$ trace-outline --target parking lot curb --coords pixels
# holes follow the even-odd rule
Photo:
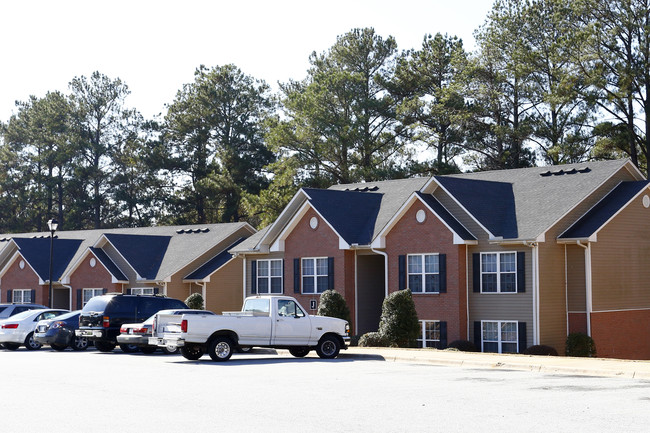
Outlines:
[[[549,374],[557,374],[608,377],[617,377],[646,380],[650,380],[650,361],[642,361],[601,358],[582,358],[524,355],[463,352],[429,349],[362,348],[358,347],[352,347],[341,353],[340,357],[350,359],[381,360],[389,362],[399,362],[468,368],[528,371]]]

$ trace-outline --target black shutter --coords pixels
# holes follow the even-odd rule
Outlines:
[[[404,255],[399,255],[398,260],[398,275],[399,281],[398,286],[399,290],[404,290],[406,287],[406,256]]]
[[[82,289],[78,289],[76,290],[77,296],[77,300],[76,305],[78,310],[81,309],[82,309],[83,291]]]
[[[36,291],[37,290],[33,289],[31,291],[31,301],[32,303],[36,303]],[[49,304],[53,307],[53,300],[50,300]]]
[[[300,259],[295,257],[293,261],[294,265],[294,293],[300,293]]]
[[[328,290],[334,290],[334,258],[332,257],[328,257]]]
[[[257,265],[256,260],[252,260],[251,263],[251,294],[257,294]]]
[[[7,291],[7,301],[8,303],[12,303],[13,299],[12,298],[12,290],[10,289],[8,290]]]
[[[441,321],[439,322],[440,326],[440,340],[438,349],[445,349],[447,346],[447,322],[445,321]]]
[[[447,293],[447,284],[446,261],[446,254],[439,254],[438,259],[439,257],[439,293]]]
[[[102,294],[106,294],[108,291],[108,289],[102,289]]]
[[[526,288],[525,287],[525,252],[517,252],[517,293],[524,293]]]
[[[482,351],[482,331],[481,322],[479,321],[475,321],[474,324],[474,344],[475,344],[478,351]]]
[[[133,294],[132,293],[132,289],[131,288],[127,288],[126,290],[126,294],[129,295]]]
[[[518,322],[518,331],[519,353],[523,353],[527,348],[526,322]]]
[[[473,253],[473,292],[480,293],[480,253]]]
[[[153,291],[154,295],[159,294],[159,289],[158,287],[154,287]]]

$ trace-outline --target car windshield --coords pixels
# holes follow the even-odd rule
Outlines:
[[[9,319],[13,320],[17,320],[16,321],[28,318],[39,314],[42,313],[42,309],[36,309],[34,310],[28,310],[14,315]]]

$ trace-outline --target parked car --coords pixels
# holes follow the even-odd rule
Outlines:
[[[174,309],[172,310],[162,310],[150,317],[142,323],[123,324],[120,329],[120,335],[116,337],[118,344],[122,345],[131,346],[144,353],[154,353],[159,347],[149,344],[149,339],[152,335],[152,326],[157,313],[174,315],[191,314],[216,315],[213,312],[204,310]],[[176,347],[171,348],[167,347],[162,347],[162,351],[167,354],[177,353],[179,349]]]
[[[39,321],[36,326],[34,333],[34,340],[43,345],[49,345],[53,350],[62,351],[69,347],[77,351],[86,350],[88,346],[88,338],[75,336],[75,331],[79,326],[79,317],[82,310],[78,310],[69,313],[63,314],[54,318]]]
[[[165,309],[188,309],[187,305],[179,300],[159,295],[139,295],[108,294],[92,297],[82,310],[79,319],[79,327],[74,334],[79,337],[85,337],[92,341],[97,349],[103,352],[111,352],[118,343],[117,339],[122,325],[126,323],[141,323],[158,311]],[[120,348],[125,352],[131,352],[139,349],[134,346],[120,344]]]
[[[0,341],[6,349],[15,350],[24,345],[29,350],[35,350],[40,349],[41,343],[34,341],[34,331],[39,320],[51,319],[60,315],[68,312],[68,310],[54,309],[35,309],[22,312],[8,318],[0,321]]]
[[[5,319],[19,313],[30,310],[37,309],[45,309],[49,307],[39,304],[31,304],[33,303],[23,304],[5,303],[0,305],[0,320]]]

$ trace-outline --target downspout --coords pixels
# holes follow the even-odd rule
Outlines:
[[[469,342],[470,336],[470,327],[469,294],[469,248],[467,244],[465,244],[466,254],[466,261],[465,265],[466,271],[466,316],[467,326],[466,331],[467,335],[466,338]]]
[[[567,246],[565,243],[564,248],[565,280],[565,294],[566,316],[566,334],[568,337],[570,329],[569,324],[569,316],[568,293],[568,265],[567,250]]]
[[[533,326],[534,330],[533,335],[533,344],[535,345],[539,344],[541,338],[540,333],[540,328],[539,319],[540,315],[539,306],[539,265],[538,267],[539,256],[538,243],[536,242],[525,241],[523,245],[530,247],[532,250],[532,299],[533,305],[532,309],[533,317]]]
[[[591,244],[584,245],[579,239],[576,244],[581,247],[585,249],[585,278],[586,300],[586,313],[587,335],[591,337],[591,323],[592,301],[592,286],[591,263]]]
[[[385,260],[385,277],[384,275],[385,281],[385,298],[387,298],[389,293],[388,292],[388,254],[385,252],[380,251],[375,249],[371,246],[371,251],[380,255],[384,256]]]
[[[247,260],[245,255],[244,254],[242,258],[243,258],[242,262],[243,266],[242,279],[243,287],[242,296],[242,300],[241,304],[243,305],[244,300],[246,297],[246,260]],[[284,285],[284,280],[286,276],[284,274],[284,268],[283,271],[283,283]]]
[[[67,285],[60,283],[62,287],[68,288],[69,292],[69,310],[71,311],[75,310],[72,307],[72,287],[69,285]]]
[[[206,282],[202,282],[202,289],[203,305],[204,309],[207,309],[207,287],[206,289],[207,284]]]
[[[355,268],[354,273],[355,277],[354,290],[354,333],[356,335],[358,332],[358,272],[357,259],[358,261],[357,252],[356,248],[354,251],[355,255],[354,259]]]

